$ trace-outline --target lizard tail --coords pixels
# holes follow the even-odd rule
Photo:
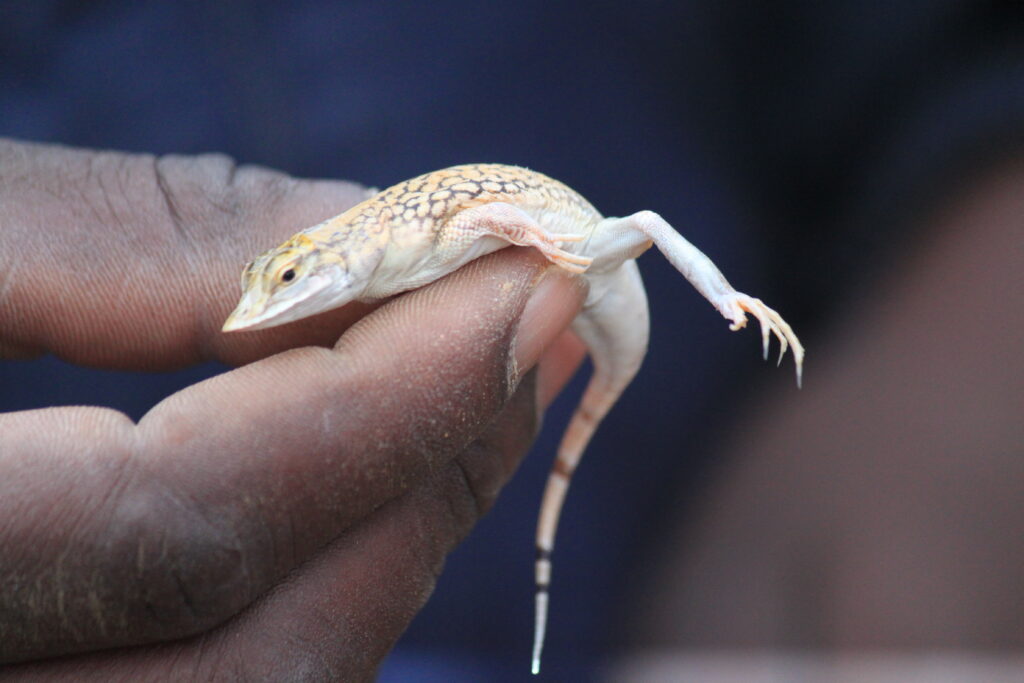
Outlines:
[[[634,377],[646,352],[649,327],[646,297],[635,261],[628,261],[610,277],[614,279],[606,294],[598,301],[588,305],[573,324],[573,330],[588,347],[594,366],[593,375],[562,439],[543,495],[536,536],[537,556],[535,567],[536,592],[535,601],[535,626],[531,668],[534,674],[539,673],[541,655],[545,638],[552,564],[551,559],[558,522],[571,479],[586,447],[605,416]]]
[[[617,400],[621,390],[615,391],[596,373],[589,384],[580,405],[575,412],[564,436],[545,487],[537,531],[537,555],[535,567],[536,592],[535,599],[535,628],[531,669],[534,674],[539,673],[541,654],[545,638],[551,574],[551,559],[558,522],[572,476],[585,448],[604,416]]]

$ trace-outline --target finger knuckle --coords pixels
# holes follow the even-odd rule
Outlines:
[[[113,564],[113,575],[120,574],[125,607],[136,621],[153,624],[165,635],[185,635],[202,631],[234,613],[254,598],[245,549],[239,533],[231,524],[154,479],[127,488],[114,500],[106,546]]]

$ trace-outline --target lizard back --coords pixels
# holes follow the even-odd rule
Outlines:
[[[578,232],[599,222],[603,217],[587,200],[567,186],[543,174],[520,167],[498,164],[471,164],[451,167],[419,176],[392,186],[332,219],[305,231],[308,236],[328,248],[342,249],[349,253],[363,245],[387,241],[398,248],[423,243],[424,235],[435,236],[449,217],[462,210],[492,202],[503,202],[512,204],[532,217],[544,228],[552,231]]]

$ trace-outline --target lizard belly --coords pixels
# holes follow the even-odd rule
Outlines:
[[[473,260],[508,246],[508,242],[494,236],[484,236],[474,242],[456,258],[442,262],[436,262],[430,254],[420,254],[408,249],[389,248],[376,272],[361,296],[359,300],[375,300],[420,287],[430,283],[454,271]]]

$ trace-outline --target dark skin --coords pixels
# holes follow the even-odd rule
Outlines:
[[[61,408],[0,414],[0,662],[20,664],[0,670],[0,678],[151,679],[368,679],[428,597],[447,554],[486,512],[530,445],[542,412],[583,358],[582,345],[566,330],[586,294],[581,282],[551,268],[533,251],[510,249],[488,256],[423,289],[375,306],[357,304],[276,329],[226,335],[218,330],[238,297],[238,276],[245,262],[299,229],[342,211],[365,196],[355,184],[295,180],[261,168],[237,168],[224,157],[166,158],[89,152],[0,141],[0,358],[22,358],[47,353],[91,367],[162,371],[213,359],[242,367],[168,397],[136,423],[106,408]]]

